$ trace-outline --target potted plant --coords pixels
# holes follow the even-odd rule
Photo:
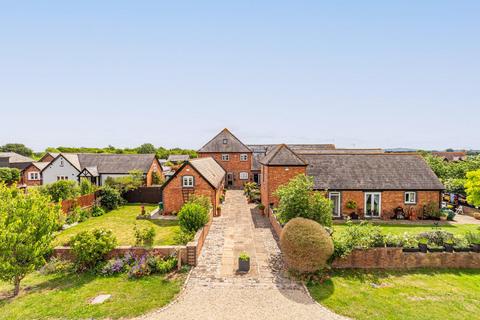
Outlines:
[[[450,239],[446,239],[443,244],[444,246],[444,248],[446,252],[450,252],[450,253],[454,251],[454,242],[453,238],[448,238]]]
[[[249,255],[245,252],[242,252],[239,256],[239,266],[238,271],[241,272],[245,272],[245,273],[249,272],[250,268],[250,259]]]
[[[422,253],[426,253],[428,249],[428,238],[423,237],[418,240],[418,247]]]
[[[439,217],[441,221],[447,221],[448,217],[448,213],[444,211],[441,211]]]
[[[221,214],[221,206],[217,206],[216,210],[217,216],[220,216]]]
[[[403,248],[403,252],[419,252],[420,250],[418,247],[418,241],[416,237],[416,236],[406,233],[398,240],[400,240],[400,244]]]
[[[264,206],[261,202],[258,206],[258,208],[263,216],[264,212],[265,214],[265,204]]]
[[[480,253],[480,232],[474,232],[470,231],[466,233],[466,238],[469,243],[470,243],[472,251],[479,253]]]
[[[465,237],[459,236],[455,236],[453,240],[454,240],[454,246],[453,248],[455,252],[469,252],[470,250],[469,243]]]
[[[346,207],[348,209],[353,210],[350,215],[351,219],[358,219],[357,210],[356,212],[357,207],[358,207],[356,202],[353,200],[349,200],[348,202],[347,200]]]

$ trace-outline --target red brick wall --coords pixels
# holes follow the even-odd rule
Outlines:
[[[50,162],[55,158],[53,157],[49,154],[47,154],[43,157],[42,157],[41,161],[44,162]]]
[[[267,208],[271,202],[275,205],[279,204],[278,203],[278,198],[272,195],[276,191],[278,187],[289,182],[291,179],[300,174],[306,174],[306,166],[266,166],[262,165],[262,171],[261,194],[261,201]]]
[[[216,208],[218,204],[219,193],[223,190],[215,190],[202,176],[198,174],[196,170],[192,168],[190,164],[188,164],[177,174],[171,178],[172,180],[164,187],[163,192],[164,214],[170,214],[177,213],[181,208],[187,199],[184,199],[184,191],[190,193],[188,194],[203,195],[209,197],[212,203],[214,212],[216,212]],[[194,188],[182,188],[182,177],[187,175],[194,177],[195,184]]]
[[[163,174],[161,166],[158,160],[156,159],[155,158],[151,165],[148,172],[147,171],[146,180],[146,186],[151,186],[153,183],[153,172],[156,171],[159,175],[162,179],[163,178]]]
[[[431,202],[435,202],[439,208],[440,204],[440,191],[417,191],[417,203],[414,205],[409,205],[404,203],[404,191],[383,191],[381,194],[381,215],[387,214],[389,216],[393,214],[395,208],[400,207],[404,208],[405,213],[408,208],[413,208],[417,216],[421,216],[423,212],[423,206]],[[351,214],[354,210],[346,208],[347,201],[354,200],[357,204],[357,213],[361,216],[363,216],[364,210],[364,191],[341,191],[342,214]]]
[[[41,180],[28,180],[28,173],[31,172],[38,172],[38,173],[40,177],[40,170],[33,165],[31,165],[27,167],[22,171],[21,179],[21,183],[22,183],[28,186],[38,186],[42,184]]]
[[[252,181],[253,178],[251,170],[252,164],[252,152],[248,153],[199,153],[198,156],[201,157],[211,157],[215,159],[222,167],[227,173],[233,173],[234,177],[233,182],[233,188],[239,189],[243,188],[243,184],[246,182]],[[240,172],[248,172],[248,180],[240,180]],[[247,154],[248,158],[247,161],[240,161],[240,154]],[[222,154],[229,154],[229,161],[222,161]]]

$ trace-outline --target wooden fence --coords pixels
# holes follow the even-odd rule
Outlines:
[[[92,193],[85,195],[81,196],[74,199],[64,200],[61,203],[62,209],[64,213],[68,213],[74,209],[76,207],[86,208],[91,207],[95,203],[96,197],[96,193]]]
[[[162,199],[162,192],[160,186],[154,186],[152,187],[140,187],[134,190],[126,192],[123,196],[129,203],[145,203],[158,204]]]

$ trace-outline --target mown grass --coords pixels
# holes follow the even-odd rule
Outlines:
[[[351,270],[335,271],[330,279],[321,284],[310,285],[309,289],[313,297],[320,303],[335,312],[356,319],[406,319],[431,320],[442,319],[480,319],[480,270],[461,270],[451,269],[447,270],[386,271],[355,271]]]
[[[128,204],[116,210],[113,210],[100,217],[93,217],[75,226],[61,232],[56,237],[53,244],[54,246],[67,245],[71,237],[82,231],[98,228],[103,228],[112,230],[117,239],[119,245],[135,245],[134,228],[135,224],[140,228],[153,226],[156,232],[154,245],[171,245],[175,244],[175,235],[180,231],[178,221],[166,220],[137,220],[136,217],[141,213],[141,205],[137,204]],[[145,209],[148,212],[153,210],[156,206],[145,205]]]
[[[114,277],[103,277],[90,274],[67,274],[59,273],[51,275],[42,275],[38,272],[35,272],[25,278],[22,284],[22,291],[18,297],[11,298],[12,286],[4,282],[0,282],[0,319],[59,319],[116,318],[137,316],[165,305],[171,301],[180,291],[186,275],[179,275],[176,279],[168,280],[165,276],[157,275],[148,276],[140,279],[132,280],[128,279],[126,275],[121,275]],[[90,300],[101,294],[112,294],[111,298],[102,304],[91,305]]]

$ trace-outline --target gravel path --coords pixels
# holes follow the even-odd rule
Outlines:
[[[206,241],[197,267],[192,270],[184,291],[174,303],[163,309],[144,316],[137,319],[193,319],[197,320],[204,319],[257,319],[268,320],[293,319],[297,320],[306,319],[347,319],[333,313],[312,300],[302,285],[283,276],[281,254],[267,219],[259,214],[253,205],[247,203],[242,191],[228,191],[221,217],[215,218]],[[237,258],[239,253],[245,251],[251,257],[251,270],[247,275],[236,274],[238,265]]]

